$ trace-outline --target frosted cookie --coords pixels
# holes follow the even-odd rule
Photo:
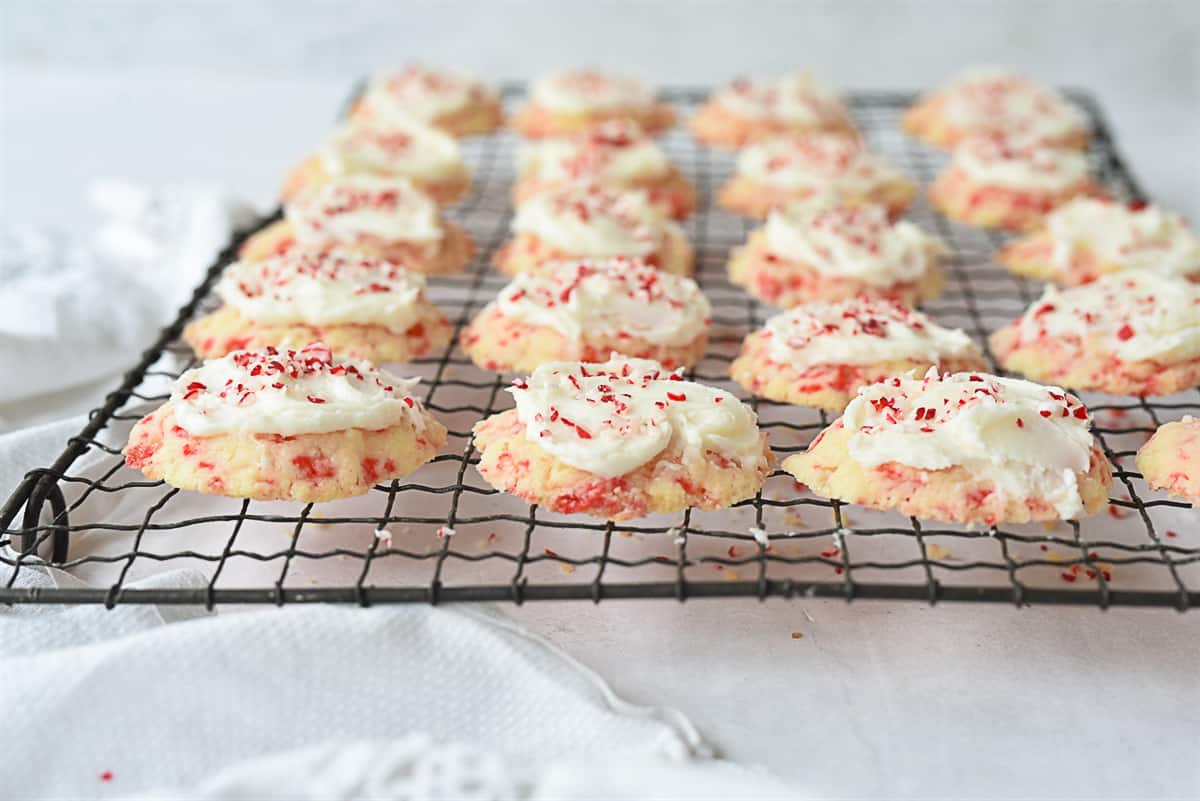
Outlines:
[[[1200,506],[1200,419],[1187,415],[1180,420],[1162,425],[1137,453],[1136,464],[1150,489],[1163,490],[1196,506]]]
[[[951,219],[978,226],[1020,231],[1034,227],[1051,211],[1077,197],[1102,194],[1101,187],[1090,177],[1087,158],[1079,151],[1051,148],[1036,144],[1020,143],[993,138],[967,139],[955,149],[948,165],[929,188],[929,197],[934,207]]]
[[[363,494],[378,482],[403,477],[431,459],[446,440],[446,431],[412,395],[417,379],[399,379],[364,362],[334,360],[325,345],[311,345],[299,351],[270,349],[239,351],[186,372],[178,379],[169,400],[134,426],[125,453],[126,464],[172,486],[212,494],[260,500],[326,501]]]
[[[462,331],[462,347],[478,366],[489,370],[530,372],[543,363],[562,361],[601,362],[614,353],[655,360],[668,369],[692,366],[705,354],[712,307],[693,280],[663,272],[641,262],[618,257],[608,260],[563,262],[552,265],[545,274],[520,274]]]
[[[183,338],[201,358],[217,358],[236,350],[256,350],[271,346],[282,349],[302,347],[311,342],[322,341],[339,356],[376,362],[402,362],[427,355],[449,343],[453,328],[442,312],[425,297],[425,278],[392,262],[339,250],[313,251],[297,249],[258,262],[240,261],[228,266],[214,290],[225,305],[194,321],[184,329]]]
[[[475,254],[475,244],[466,230],[446,220],[433,200],[404,179],[369,176],[356,176],[333,180],[306,189],[294,196],[284,209],[285,219],[266,227],[248,239],[240,251],[241,259],[253,261],[284,253],[296,247],[312,250],[340,248],[402,264],[408,269],[428,275],[460,273]]]
[[[738,358],[730,366],[730,376],[749,392],[774,401],[826,409],[840,412],[861,387],[915,370],[924,374],[931,366],[949,372],[987,369],[979,348],[963,330],[943,328],[925,315],[890,300],[858,298],[844,301],[807,304],[769,318],[763,328],[748,335]]]
[[[493,264],[506,275],[540,270],[548,263],[586,258],[606,258],[619,256],[639,259],[669,273],[686,276],[694,270],[694,253],[681,228],[673,222],[641,191],[618,192],[595,186],[568,186],[532,197],[517,210],[513,224],[513,239],[494,253]]]
[[[945,86],[922,98],[905,112],[901,125],[907,133],[941,147],[952,148],[965,139],[981,135],[1002,134],[1055,147],[1085,148],[1090,138],[1088,125],[1083,115],[1058,93],[1005,70],[986,68],[966,71]]]
[[[795,73],[774,80],[761,82],[739,79],[712,95],[698,110],[691,120],[690,126],[694,137],[702,143],[725,148],[738,148],[767,139],[793,134],[829,132],[853,136],[857,132],[843,101],[834,90],[816,81],[808,73]]]
[[[604,363],[557,362],[544,364],[511,386],[517,408],[487,418],[474,426],[474,444],[480,451],[479,472],[492,486],[558,513],[581,513],[616,521],[690,508],[721,509],[758,493],[774,460],[752,410],[726,391],[683,380],[654,361],[615,357]]]
[[[1200,238],[1189,229],[1183,217],[1143,203],[1121,204],[1097,198],[1076,198],[1051,212],[1037,231],[1002,247],[995,258],[1014,273],[1066,285],[1084,284],[1106,274],[1133,269],[1184,277],[1200,282]]]
[[[1090,284],[1062,290],[1051,287],[1019,319],[992,334],[990,344],[1000,366],[1036,380],[1050,382],[1079,390],[1096,390],[1116,394],[1165,395],[1200,385],[1200,286],[1182,279],[1140,271],[1107,275]]]
[[[719,190],[718,205],[734,213],[760,218],[795,201],[824,195],[840,205],[876,204],[886,207],[893,217],[903,213],[917,193],[916,185],[890,164],[870,153],[855,139],[835,134],[810,134],[769,140],[747,147],[738,154],[734,176]]]
[[[1110,465],[1089,429],[1091,417],[1079,399],[1053,387],[977,373],[939,374],[933,369],[922,379],[912,374],[863,387],[840,418],[818,435],[806,452],[790,456],[781,466],[817,495],[879,509],[895,509],[904,514],[955,523],[1001,524],[1078,518],[1099,512],[1106,506],[1112,478]]]
[[[468,191],[471,181],[457,141],[448,134],[423,123],[408,121],[379,122],[371,121],[352,121],[339,127],[318,153],[302,161],[287,177],[281,195],[285,203],[307,189],[327,182],[331,179],[363,175],[408,179],[419,190],[443,205],[453,204]]]
[[[676,117],[670,106],[658,101],[653,92],[634,78],[587,69],[561,71],[543,77],[532,83],[528,103],[513,116],[512,125],[521,135],[531,138],[561,137],[577,133],[599,122],[615,119],[631,119],[649,134],[656,134],[672,127]]]
[[[353,112],[353,118],[382,122],[415,120],[435,127],[457,137],[490,133],[500,127],[503,121],[501,104],[497,94],[475,78],[461,73],[434,70],[417,65],[411,65],[397,72],[374,77]]]
[[[943,282],[939,260],[945,249],[941,242],[905,220],[890,223],[886,210],[875,205],[853,208],[794,205],[770,215],[765,226],[752,232],[746,244],[733,250],[728,267],[730,281],[766,303],[785,308],[819,300],[834,301],[862,295],[892,298],[911,306],[939,295]]]
[[[570,138],[551,139],[525,144],[519,154],[519,172],[514,191],[514,204],[519,205],[536,195],[572,184],[596,184],[615,191],[641,190],[667,214],[678,219],[687,218],[695,208],[696,190],[652,137],[645,134],[635,122],[610,119]]]

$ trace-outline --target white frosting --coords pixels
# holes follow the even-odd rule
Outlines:
[[[735,168],[739,175],[767,185],[790,189],[832,190],[840,194],[861,194],[903,177],[901,173],[889,164],[868,152],[860,143],[849,137],[833,134],[812,133],[799,136],[776,138],[748,146],[739,153]]]
[[[380,325],[397,332],[404,332],[419,318],[421,310],[420,298],[425,285],[424,278],[393,263],[337,250],[327,252],[298,249],[258,262],[236,262],[227,268],[216,288],[217,294],[244,318],[266,324],[302,324],[318,326],[356,324]]]
[[[957,359],[979,356],[979,348],[963,330],[942,327],[923,314],[892,301],[881,299],[856,298],[844,301],[807,304],[776,315],[766,320],[765,329],[769,335],[768,352],[772,360],[802,370],[818,365],[866,365],[903,360],[917,360],[936,365],[945,359]]]
[[[528,379],[515,381],[511,389],[520,421],[525,425],[527,437],[564,463],[599,476],[614,477],[629,473],[668,449],[680,452],[685,461],[701,460],[707,450],[738,461],[743,468],[758,468],[764,460],[755,413],[727,391],[683,380],[654,361],[615,357],[604,363],[554,362],[539,366]]]
[[[618,256],[645,257],[660,249],[666,230],[671,226],[660,209],[653,205],[643,191],[612,191],[594,186],[568,186],[533,197],[520,207],[514,219],[513,227],[515,231],[534,235],[553,247],[573,255],[597,257]]]
[[[314,344],[297,351],[268,348],[257,351],[238,351],[185,372],[178,380],[170,398],[177,423],[194,436],[269,434],[292,436],[354,429],[379,430],[407,421],[420,431],[425,428],[421,403],[410,395],[418,380],[397,378],[363,361],[334,362],[327,346]]]
[[[577,137],[530,143],[523,146],[519,154],[521,173],[546,181],[559,182],[593,181],[622,183],[665,175],[672,167],[667,155],[654,139],[644,134],[636,123],[623,120],[611,120],[600,124]]]
[[[955,126],[971,133],[999,132],[1018,135],[1036,141],[1057,140],[1087,128],[1083,115],[1056,92],[1006,71],[992,67],[966,71],[941,91],[945,101],[944,112],[948,121]]]
[[[1089,284],[1060,290],[1048,285],[1041,299],[1032,305],[1018,322],[1021,340],[1034,340],[1045,337],[1098,341],[1102,347],[1124,361],[1155,360],[1170,362],[1200,358],[1200,286],[1181,278],[1142,271],[1128,271],[1103,276]]]
[[[556,265],[546,274],[522,274],[500,292],[496,304],[505,316],[534,325],[551,327],[572,341],[581,342],[589,335],[612,337],[632,336],[658,345],[677,346],[690,344],[707,329],[711,316],[710,304],[692,279],[662,272],[639,261],[617,258],[607,261],[566,262]]]
[[[1155,206],[1146,206],[1136,210],[1121,204],[1090,198],[1077,198],[1055,210],[1046,218],[1046,229],[1053,243],[1052,260],[1057,266],[1069,267],[1080,247],[1086,247],[1101,261],[1119,265],[1125,269],[1138,269],[1173,275],[1183,275],[1200,271],[1200,239],[1190,230],[1182,216],[1168,213]]]
[[[340,176],[364,173],[374,175],[407,177],[417,179],[435,179],[463,169],[464,164],[459,145],[453,137],[423,123],[394,121],[382,124],[372,121],[351,121],[338,128],[321,152],[322,165],[330,175]]]
[[[463,110],[473,103],[492,99],[492,93],[472,76],[460,73],[433,70],[414,65],[393,74],[379,76],[372,80],[363,102],[371,113],[386,119],[412,119],[428,121]]]
[[[803,125],[816,126],[844,121],[849,117],[840,98],[835,90],[817,81],[809,73],[795,73],[767,82],[736,81],[716,94],[715,101],[738,117],[755,120],[778,120]]]
[[[1089,170],[1086,156],[1079,151],[1055,148],[1023,141],[1005,140],[992,137],[978,137],[965,140],[954,150],[950,166],[961,170],[975,182],[1018,190],[1057,192],[1071,188],[1087,178]]]
[[[633,77],[610,74],[587,69],[562,71],[540,78],[531,87],[531,98],[535,104],[552,111],[570,114],[578,114],[626,109],[642,109],[650,107],[654,101],[654,94]]]
[[[973,476],[992,480],[997,491],[1012,497],[1044,497],[1063,518],[1073,518],[1084,510],[1076,475],[1088,471],[1093,438],[1089,430],[1090,416],[1079,400],[1060,389],[1026,381],[973,373],[939,374],[933,369],[922,379],[913,374],[862,388],[843,413],[843,423],[850,432],[849,454],[857,463],[873,467],[893,462],[924,470],[940,470],[960,466]]]
[[[285,209],[285,217],[293,225],[296,239],[302,244],[353,243],[365,237],[388,241],[437,242],[443,237],[441,216],[435,202],[417,189],[406,179],[359,175],[335,179],[305,190],[292,199]]]
[[[770,250],[787,260],[804,263],[827,275],[856,279],[883,288],[917,280],[935,265],[937,257],[944,249],[939,241],[908,221],[889,222],[886,210],[880,206],[828,207],[803,203],[770,213],[765,228],[766,241]]]

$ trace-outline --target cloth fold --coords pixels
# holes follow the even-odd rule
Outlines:
[[[150,189],[125,182],[99,182],[90,193],[101,218],[99,226],[87,237],[69,237],[61,232],[6,224],[0,232],[0,282],[6,287],[0,295],[0,371],[11,379],[0,384],[0,403],[9,403],[78,385],[123,371],[176,313],[235,228],[248,222],[251,210],[210,187],[187,185]]]

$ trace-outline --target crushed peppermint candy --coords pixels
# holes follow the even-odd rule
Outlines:
[[[326,432],[348,428],[383,429],[404,420],[424,428],[423,407],[410,394],[418,380],[396,378],[364,361],[336,361],[327,345],[313,343],[299,350],[268,347],[256,350],[235,351],[184,373],[177,382],[171,398],[176,421],[192,435],[201,436],[233,432],[290,435]]]

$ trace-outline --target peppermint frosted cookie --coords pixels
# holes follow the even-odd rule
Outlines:
[[[225,305],[187,325],[182,337],[201,358],[217,358],[236,350],[256,350],[271,346],[282,349],[302,347],[310,342],[323,341],[339,356],[381,362],[401,362],[427,355],[451,340],[452,326],[442,313],[425,297],[425,278],[394,263],[340,250],[322,251],[294,249],[258,262],[238,261],[228,267],[214,290]]]
[[[681,228],[673,222],[641,191],[615,191],[595,186],[571,185],[534,196],[519,208],[513,222],[514,238],[495,253],[492,261],[500,271],[508,275],[541,270],[549,263],[587,258],[627,257],[639,259],[669,273],[686,276],[694,270],[694,253]]]
[[[462,332],[463,349],[477,365],[488,370],[529,372],[545,362],[570,361],[600,362],[614,353],[657,361],[669,369],[694,365],[705,353],[712,308],[693,280],[660,271],[639,261],[617,257],[609,260],[564,262],[551,265],[544,274],[519,274]]]
[[[1054,147],[1085,148],[1090,138],[1087,122],[1081,113],[1058,93],[1005,70],[986,68],[966,71],[947,85],[923,98],[906,111],[902,119],[902,126],[906,132],[940,147],[950,148],[970,137],[996,134],[1012,136]]]
[[[879,509],[895,509],[904,514],[955,523],[1001,524],[1078,518],[1097,513],[1106,506],[1112,478],[1110,466],[1090,430],[1090,414],[1078,399],[1057,388],[979,373],[939,374],[933,369],[923,379],[912,374],[863,387],[838,420],[821,432],[805,452],[788,457],[781,466],[817,495]]]
[[[466,230],[445,220],[434,201],[405,179],[370,176],[356,176],[332,180],[306,189],[294,196],[284,209],[285,219],[264,228],[246,241],[239,254],[244,260],[253,261],[284,253],[296,247],[312,250],[340,248],[402,264],[407,268],[425,274],[445,274],[461,272],[475,254],[475,244]]]
[[[375,483],[405,476],[432,458],[446,441],[446,431],[411,394],[418,380],[396,378],[366,362],[335,362],[326,346],[313,344],[299,351],[268,349],[236,352],[188,371],[179,378],[168,402],[135,424],[125,451],[126,464],[179,489],[257,500],[327,501],[366,493]]]
[[[1007,141],[999,138],[974,138],[963,141],[954,151],[950,163],[929,188],[929,196],[934,207],[951,219],[978,226],[1020,231],[1034,227],[1050,212],[1077,197],[1102,194],[1101,187],[1090,177],[1087,158],[1080,152],[1024,142]]]
[[[756,495],[774,460],[752,410],[726,391],[683,380],[654,361],[615,357],[604,363],[561,362],[544,364],[511,387],[517,408],[487,418],[474,427],[475,445],[480,451],[479,473],[493,486],[558,513],[581,513],[616,521],[690,508],[719,509]]]
[[[720,189],[718,204],[734,213],[760,218],[795,201],[824,196],[841,205],[875,204],[886,207],[893,217],[903,213],[917,193],[917,187],[912,181],[887,162],[867,151],[861,142],[847,136],[823,133],[771,139],[747,147],[738,154],[734,176]]]
[[[1136,464],[1150,489],[1163,490],[1196,506],[1200,506],[1200,419],[1187,415],[1180,420],[1162,425],[1137,453]]]
[[[521,135],[531,138],[561,137],[577,133],[599,122],[615,119],[631,119],[649,134],[656,134],[672,127],[676,117],[670,106],[658,101],[653,93],[635,78],[587,69],[559,71],[543,77],[531,84],[529,102],[513,116],[512,125]]]
[[[694,137],[702,143],[727,148],[738,148],[767,139],[792,134],[828,132],[854,136],[856,129],[842,100],[834,90],[818,82],[807,73],[794,73],[770,81],[756,82],[741,78],[717,92],[703,104],[692,119],[690,126]]]
[[[779,402],[841,411],[861,387],[912,371],[925,372],[932,366],[946,372],[986,369],[980,349],[963,330],[943,328],[925,315],[890,300],[861,298],[835,302],[820,302],[801,306],[768,319],[764,327],[747,336],[740,355],[730,366],[730,376],[752,394]]]
[[[464,195],[470,186],[470,178],[457,141],[451,136],[426,124],[410,121],[352,121],[339,127],[319,152],[300,163],[288,176],[281,193],[285,203],[307,189],[325,183],[331,179],[362,175],[407,178],[418,189],[443,205],[454,203]]]
[[[461,73],[434,70],[417,65],[411,65],[397,72],[374,77],[352,113],[354,118],[381,122],[417,120],[458,137],[490,133],[501,126],[503,117],[500,100],[495,92],[473,77]]]
[[[1075,198],[1047,215],[1042,226],[1033,234],[1009,243],[998,251],[996,259],[1014,273],[1066,285],[1084,284],[1106,274],[1133,269],[1200,280],[1200,238],[1189,229],[1183,217],[1143,203],[1121,204],[1097,198]]]
[[[1184,280],[1141,271],[1131,271],[1104,276],[1093,283],[1063,290],[1047,287],[1041,299],[1033,304],[1022,317],[991,335],[991,346],[1000,366],[1039,381],[1048,381],[1074,389],[1136,395],[1165,395],[1200,385],[1200,286]]]
[[[551,139],[525,144],[519,153],[519,173],[514,190],[514,203],[519,205],[536,195],[572,184],[593,184],[617,191],[644,190],[652,202],[670,216],[681,219],[691,215],[695,205],[695,188],[670,161],[662,148],[635,123],[627,120],[611,120],[594,126],[570,138]]]
[[[765,226],[752,232],[746,244],[733,251],[728,267],[730,281],[764,302],[783,308],[820,300],[837,301],[861,295],[892,298],[911,306],[939,295],[943,282],[939,260],[945,249],[941,242],[907,221],[890,222],[886,210],[879,206],[845,207],[822,207],[799,203],[770,215]]]

